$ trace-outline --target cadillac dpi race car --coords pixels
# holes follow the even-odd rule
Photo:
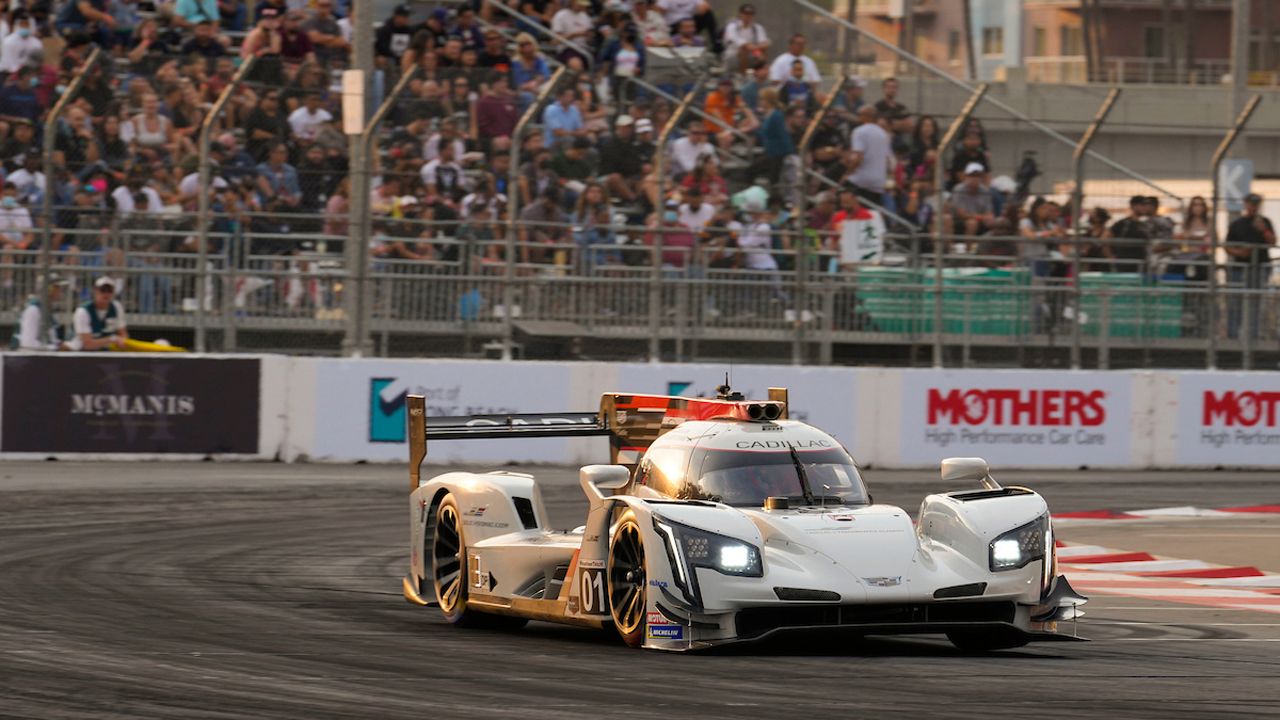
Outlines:
[[[436,605],[453,624],[518,627],[532,619],[616,630],[627,645],[682,652],[760,639],[785,631],[839,629],[862,635],[940,633],[962,650],[978,652],[1022,646],[1030,641],[1076,639],[1074,622],[1084,601],[1057,572],[1054,537],[1045,500],[1028,488],[998,486],[981,458],[954,458],[941,463],[942,483],[974,487],[925,497],[916,524],[898,507],[874,504],[852,457],[831,435],[787,417],[787,390],[773,387],[767,401],[748,401],[724,387],[718,399],[606,394],[597,413],[435,418],[427,427],[424,398],[409,396],[411,565],[402,585],[406,599],[421,606]],[[552,530],[534,477],[514,472],[453,472],[423,482],[419,475],[428,439],[593,436],[609,436],[613,464],[581,467],[580,484],[590,504],[585,525],[572,530]]]

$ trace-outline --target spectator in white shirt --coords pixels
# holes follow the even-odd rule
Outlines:
[[[690,122],[685,135],[671,143],[670,148],[671,165],[669,172],[676,176],[682,176],[693,171],[702,157],[708,155],[714,155],[715,151],[709,140],[705,124],[703,120],[695,120]]]
[[[146,185],[144,179],[138,176],[128,178],[127,182],[119,186],[110,194],[118,217],[125,218],[136,212],[156,213],[160,211],[163,205],[163,200],[155,189]],[[135,197],[139,194],[146,198],[145,207],[139,208]]]
[[[811,84],[815,91],[822,80],[816,64],[813,59],[805,55],[807,40],[803,34],[795,34],[789,41],[788,50],[777,57],[770,66],[769,80],[775,83],[783,83],[791,78],[793,63],[798,60],[804,65],[804,81]]]
[[[320,95],[316,93],[309,93],[305,97],[303,106],[296,109],[289,115],[288,120],[294,138],[308,142],[314,141],[324,126],[333,120],[332,115],[326,110],[320,107]]]
[[[768,220],[768,212],[763,203],[753,201],[747,204],[746,210],[752,217],[743,228],[737,240],[738,247],[742,251],[744,264],[747,269],[761,271],[778,271],[778,264],[772,252],[772,227]]]
[[[724,49],[723,60],[731,67],[735,63],[740,73],[756,65],[763,63],[770,43],[767,33],[763,25],[755,22],[756,8],[748,2],[740,7],[738,15],[725,26],[722,37]]]
[[[710,204],[703,201],[702,192],[698,187],[688,187],[683,192],[685,202],[678,207],[678,222],[696,234],[701,232],[711,221],[715,217],[716,209]]]
[[[5,36],[0,44],[0,73],[12,73],[17,71],[26,64],[27,58],[32,51],[43,51],[43,45],[40,39],[35,35],[33,22],[25,11],[18,10],[14,14],[13,29]]]
[[[893,162],[892,143],[890,135],[883,125],[883,120],[873,105],[864,105],[858,112],[857,116],[861,123],[851,134],[851,149],[846,162],[849,172],[845,179],[856,187],[859,197],[878,205],[882,204],[888,178]]]
[[[11,182],[5,182],[3,189],[3,197],[0,197],[0,247],[7,249],[25,249],[31,245],[33,238],[33,222],[28,209],[20,204],[17,197],[17,189]]]
[[[634,0],[632,18],[643,41],[644,47],[669,47],[671,43],[671,35],[668,24],[662,14],[652,9],[652,0]]]
[[[589,12],[591,4],[590,0],[575,0],[555,13],[552,18],[551,29],[553,33],[583,48],[589,47],[595,24]],[[560,49],[560,60],[566,64],[573,58],[577,58],[584,63],[588,60],[573,46],[562,42]]]

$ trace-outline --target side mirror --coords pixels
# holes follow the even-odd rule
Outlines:
[[[604,500],[604,494],[600,491],[605,490],[615,491],[624,487],[630,482],[630,473],[626,467],[619,465],[588,465],[580,468],[580,484],[590,500]]]
[[[941,480],[947,484],[977,483],[988,489],[999,489],[1000,485],[991,477],[989,466],[983,458],[971,457],[967,458],[946,458],[941,463]]]

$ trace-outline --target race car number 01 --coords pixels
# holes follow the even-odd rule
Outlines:
[[[607,614],[608,610],[606,606],[604,573],[604,569],[582,569],[581,574],[580,595],[582,612],[586,614]]]

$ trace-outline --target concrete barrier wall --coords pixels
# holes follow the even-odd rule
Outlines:
[[[763,397],[770,385],[790,388],[793,416],[823,428],[843,442],[864,467],[933,468],[944,457],[978,455],[998,468],[1184,468],[1243,467],[1280,468],[1280,373],[1030,371],[840,368],[740,365],[731,368],[733,386],[749,397]],[[598,407],[600,393],[612,391],[709,397],[724,380],[725,366],[684,364],[495,362],[491,361],[297,358],[265,355],[252,357],[258,368],[257,447],[223,452],[235,431],[208,397],[200,397],[194,419],[211,418],[225,429],[207,438],[208,452],[192,452],[189,444],[168,452],[164,434],[175,429],[181,437],[185,417],[158,422],[154,417],[94,420],[92,427],[119,435],[113,451],[70,452],[62,444],[43,453],[0,446],[0,457],[108,457],[120,459],[214,457],[327,462],[403,462],[406,458],[404,397],[409,393],[427,395],[429,416],[532,412],[582,412]],[[434,442],[429,447],[428,462],[497,465],[509,463],[586,464],[608,457],[605,438],[503,441],[493,440]],[[219,356],[165,358],[166,362],[191,362],[195,372],[166,370],[146,356],[103,355],[79,356],[107,395],[183,395],[206,372],[216,376]],[[72,397],[53,393],[42,408],[18,403],[18,391],[0,385],[0,429],[38,417],[72,417]],[[9,354],[0,359],[6,381],[31,376],[30,365],[47,357]],[[228,399],[238,390],[224,387]]]

